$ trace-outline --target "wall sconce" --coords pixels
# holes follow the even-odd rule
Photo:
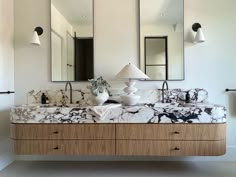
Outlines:
[[[197,23],[195,23],[192,25],[192,29],[195,33],[196,32],[195,38],[194,39],[194,43],[201,43],[205,42],[205,37],[202,30],[201,24]]]
[[[31,43],[35,45],[40,45],[40,41],[39,36],[43,34],[43,28],[39,27],[36,27],[34,30]]]

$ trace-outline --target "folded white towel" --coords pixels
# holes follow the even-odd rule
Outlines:
[[[104,120],[105,119],[105,115],[112,109],[121,107],[123,105],[119,104],[107,104],[109,105],[97,106],[91,107],[91,109],[93,113],[96,117],[97,118],[100,120]]]

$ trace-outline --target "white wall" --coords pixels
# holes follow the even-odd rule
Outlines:
[[[236,160],[236,140],[235,136],[236,118],[236,96],[234,93],[228,94],[224,92],[225,87],[236,88],[236,83],[235,78],[236,72],[235,68],[236,64],[236,54],[235,50],[236,44],[236,23],[234,23],[236,0],[186,0],[185,5],[185,71],[186,77],[185,81],[179,82],[169,82],[170,88],[182,87],[183,88],[192,88],[199,87],[206,88],[209,92],[209,101],[227,106],[228,112],[227,145],[228,149],[227,156],[218,158],[221,160]],[[31,89],[54,89],[58,88],[63,89],[65,83],[54,83],[50,82],[50,41],[49,37],[50,29],[50,1],[46,0],[21,0],[15,2],[15,87],[17,92],[15,98],[16,104],[26,103],[26,93]],[[138,37],[138,9],[136,0],[95,0],[95,62],[97,73],[106,70],[105,75],[110,75],[110,79],[128,62],[138,63],[139,50]],[[192,34],[191,27],[194,22],[201,22],[206,38],[206,43],[195,45],[189,42],[192,38]],[[33,29],[38,25],[42,26],[45,31],[41,38],[42,44],[40,47],[30,46],[29,41]],[[160,88],[162,82],[139,82],[139,88]],[[72,87],[77,88],[85,87],[86,83],[74,83]],[[121,86],[114,82],[114,86]]]
[[[95,18],[94,16],[95,24],[94,31],[95,49],[94,53],[95,57],[95,63],[94,61],[95,71],[95,77],[103,76],[107,79],[113,79],[116,74],[127,64],[131,62],[134,64],[138,65],[139,61],[138,60],[138,23],[137,14],[138,16],[137,7],[137,0],[95,0],[94,6],[95,10]]]
[[[13,22],[13,0],[0,0],[0,92],[7,91],[9,90],[14,91],[14,56],[13,39],[14,35],[13,28],[14,23]],[[14,160],[14,157],[12,151],[10,137],[10,131],[9,127],[10,123],[10,107],[14,105],[14,95],[12,94],[10,95],[0,95],[0,171]]]

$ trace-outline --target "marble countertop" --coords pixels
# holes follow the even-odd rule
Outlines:
[[[195,104],[189,104],[183,105],[178,103],[170,104],[166,104],[158,103],[156,104],[145,104],[134,106],[122,106],[110,109],[109,109],[101,119],[95,115],[93,109],[92,111],[92,106],[80,107],[73,106],[69,107],[58,107],[54,106],[48,107],[43,107],[36,105],[28,105],[16,106],[11,109],[11,122],[14,123],[151,123],[149,124],[156,123],[226,123],[226,110],[224,106],[216,105],[207,103]]]

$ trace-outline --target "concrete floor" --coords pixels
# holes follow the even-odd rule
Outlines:
[[[0,172],[0,177],[236,177],[236,162],[32,162],[16,161],[5,169]]]

